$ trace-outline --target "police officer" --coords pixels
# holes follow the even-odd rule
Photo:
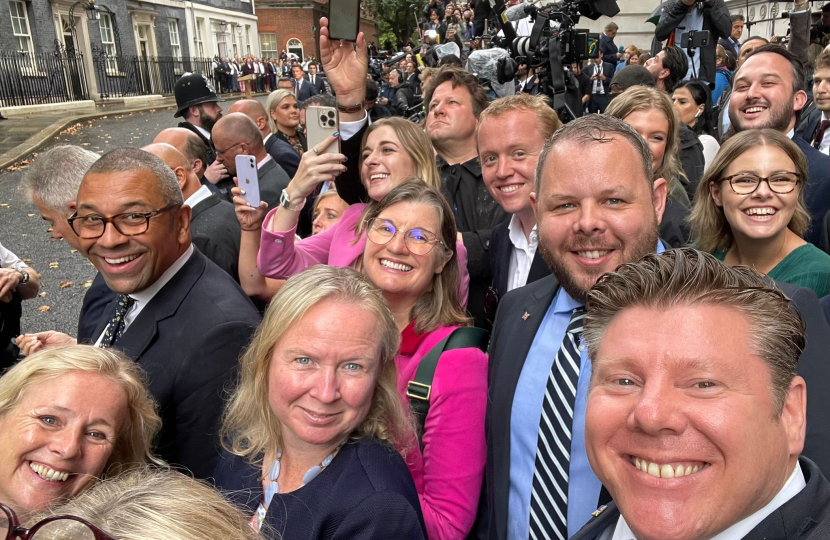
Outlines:
[[[222,116],[222,107],[217,103],[225,101],[218,97],[209,81],[201,74],[186,73],[176,82],[174,90],[177,106],[177,110],[173,117],[182,117],[184,121],[177,126],[192,131],[204,141],[208,149],[207,156],[208,167],[205,171],[204,177],[213,184],[229,177],[228,172],[224,164],[215,162],[216,150],[211,139],[211,132],[214,125]]]

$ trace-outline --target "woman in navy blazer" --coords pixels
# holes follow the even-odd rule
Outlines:
[[[424,524],[415,484],[397,447],[405,451],[416,442],[411,421],[396,390],[395,356],[400,338],[394,321],[379,291],[352,269],[318,265],[289,279],[273,299],[252,344],[241,360],[241,379],[226,412],[222,430],[224,451],[215,471],[216,486],[234,502],[249,510],[252,527],[268,537],[310,540],[387,538],[425,540]]]

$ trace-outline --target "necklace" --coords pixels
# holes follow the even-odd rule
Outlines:
[[[278,480],[280,472],[280,460],[282,456],[282,449],[277,449],[276,458],[269,471],[268,477],[269,483],[266,488],[265,492],[264,501],[265,506],[269,505],[274,495],[280,492],[279,487]],[[328,467],[339,450],[345,442],[344,440],[329,454],[323,459],[321,463],[310,468],[303,474],[301,487],[309,483]]]

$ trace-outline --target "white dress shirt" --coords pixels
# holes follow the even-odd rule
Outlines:
[[[736,523],[727,529],[711,538],[710,540],[732,540],[744,538],[747,534],[777,509],[798,494],[806,485],[803,473],[799,463],[797,462],[793,472],[778,494],[765,506],[751,515]],[[637,540],[624,518],[620,516],[613,535],[609,540]],[[605,539],[605,534],[600,538]]]
[[[127,312],[124,318],[124,333],[138,316],[143,309],[154,297],[181,269],[186,263],[192,255],[194,250],[193,244],[190,244],[186,251],[151,285],[143,290],[127,295],[135,301]],[[100,347],[101,342],[106,332],[107,326],[96,341],[95,346]]]
[[[15,270],[24,271],[27,266],[23,261],[12,252],[7,249],[0,244],[0,268],[14,268]]]
[[[184,204],[192,208],[194,208],[197,204],[210,197],[212,193],[208,187],[203,184],[200,188],[184,201]]]
[[[510,256],[509,265],[509,271],[507,283],[507,290],[510,291],[516,288],[526,285],[530,269],[538,247],[538,243],[537,226],[535,224],[531,232],[529,242],[522,228],[520,219],[514,214],[511,219],[508,228],[509,238],[513,246]]]
[[[257,163],[257,170],[261,169],[262,166],[272,159],[269,153],[266,157]]]
[[[823,135],[823,138],[819,146],[819,150],[826,155],[828,155],[830,148],[830,128],[828,128]],[[827,114],[826,112],[822,112],[821,120],[828,120]]]

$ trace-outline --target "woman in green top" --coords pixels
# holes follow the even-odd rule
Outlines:
[[[820,297],[830,294],[830,256],[801,238],[811,222],[804,203],[804,192],[808,176],[807,162],[801,150],[785,135],[770,129],[745,131],[733,136],[723,145],[698,186],[690,219],[693,238],[700,250],[711,252],[731,266],[740,264],[750,266],[778,281],[812,289]]]

